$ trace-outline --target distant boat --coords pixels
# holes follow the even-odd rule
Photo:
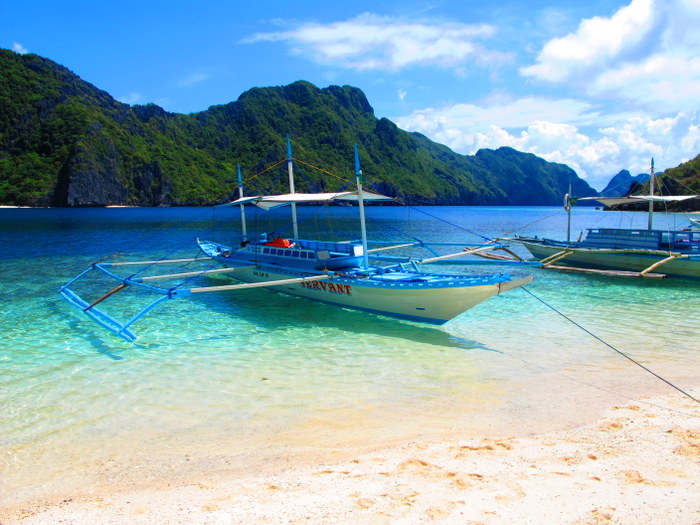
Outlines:
[[[649,195],[637,195],[625,197],[586,197],[578,200],[595,200],[607,206],[645,202],[649,204],[648,229],[590,228],[583,239],[578,241],[565,241],[534,237],[515,236],[512,240],[521,244],[545,267],[563,270],[574,270],[646,277],[666,277],[700,279],[700,229],[688,228],[677,230],[653,229],[654,202],[676,202],[694,198],[698,195],[670,196],[654,196],[654,166],[652,158]],[[565,207],[570,214],[571,202],[567,194],[565,201]],[[699,225],[697,219],[690,219],[692,224]]]
[[[365,220],[364,201],[394,200],[363,189],[358,151],[355,145],[356,190],[310,194],[295,192],[291,144],[287,138],[290,193],[283,195],[253,196],[245,197],[239,168],[239,198],[227,206],[241,206],[242,243],[238,246],[207,240],[196,241],[205,257],[179,260],[97,263],[60,288],[61,295],[99,324],[129,341],[137,338],[130,326],[164,300],[206,292],[230,291],[262,287],[327,304],[414,321],[441,325],[491,297],[527,284],[533,279],[531,275],[514,279],[505,273],[471,275],[423,272],[421,265],[506,248],[496,243],[466,246],[462,243],[428,243],[421,241],[405,243],[390,243],[369,250]],[[359,214],[360,239],[338,242],[301,239],[297,230],[296,205],[302,203],[322,203],[331,201],[356,201]],[[251,240],[246,228],[245,205],[254,205],[266,210],[281,206],[291,206],[293,237],[289,238],[264,233]],[[140,287],[159,294],[158,298],[127,321],[120,321],[96,306],[127,287]],[[141,276],[138,272],[123,277],[115,272],[120,268],[140,264],[145,265],[181,263],[190,264],[203,261],[214,262],[222,268],[157,275]],[[93,269],[119,282],[118,286],[89,303],[75,289],[76,284]],[[228,274],[241,283],[185,288],[181,285],[160,288],[149,284],[150,280],[205,276],[214,274]],[[461,246],[457,253],[439,255],[433,251],[433,256],[423,259],[402,258],[376,255],[387,250],[410,247]],[[389,265],[369,264],[370,256],[377,261],[394,261]]]

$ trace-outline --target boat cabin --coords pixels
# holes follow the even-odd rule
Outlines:
[[[252,262],[296,269],[315,270],[340,270],[360,267],[364,253],[361,241],[335,242],[305,240],[287,241],[287,243],[277,242],[284,239],[276,239],[270,242],[265,241],[248,244],[223,256],[244,262]]]

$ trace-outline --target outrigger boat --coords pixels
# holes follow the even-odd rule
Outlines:
[[[466,275],[426,272],[421,269],[421,265],[507,248],[494,241],[480,245],[459,244],[463,249],[453,254],[440,255],[427,244],[421,241],[380,246],[370,249],[366,231],[364,201],[392,201],[391,197],[364,191],[358,153],[355,145],[356,190],[333,193],[307,194],[295,192],[291,146],[287,137],[288,166],[290,194],[245,197],[239,168],[239,198],[223,206],[241,206],[242,232],[240,245],[236,246],[208,240],[196,240],[203,257],[149,261],[95,263],[59,289],[61,295],[102,326],[129,341],[137,338],[130,326],[163,301],[208,292],[220,292],[262,287],[328,304],[402,319],[440,325],[493,296],[523,286],[533,280],[531,275],[515,279],[504,273],[481,275]],[[339,200],[356,201],[359,209],[361,239],[338,242],[300,239],[297,229],[296,205],[300,203],[327,203]],[[291,206],[294,235],[292,239],[272,238],[266,235],[251,241],[246,229],[245,206],[251,204],[267,210],[280,206]],[[137,288],[158,294],[158,298],[123,323],[97,305],[126,288]],[[93,270],[118,282],[118,286],[89,303],[75,289],[77,283]],[[119,274],[119,268],[131,268],[137,265],[150,269],[162,264],[195,264],[204,262],[216,264],[217,268],[146,276],[141,270],[126,276]],[[226,273],[241,283],[186,288],[181,282],[167,287],[157,287],[150,283],[154,280],[189,279]],[[424,247],[431,252],[432,257],[421,259],[380,255],[383,251],[414,246]],[[375,262],[393,262],[386,265],[370,264],[370,257]],[[436,243],[445,246],[458,243]]]
[[[568,194],[565,198],[565,208],[569,214],[569,227],[566,241],[535,237],[517,236],[508,240],[520,243],[546,268],[642,277],[667,277],[700,279],[700,230],[692,227],[675,230],[653,228],[654,202],[676,202],[697,197],[697,195],[671,196],[654,196],[654,163],[651,159],[650,195],[637,195],[625,197],[585,197],[577,200],[593,200],[608,206],[648,202],[648,229],[590,228],[582,240],[570,241],[570,217],[572,200]],[[696,221],[691,218],[691,225]]]

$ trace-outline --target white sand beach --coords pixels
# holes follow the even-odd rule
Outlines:
[[[369,451],[337,450],[337,460],[319,464],[281,459],[278,472],[225,473],[226,450],[222,451],[222,465],[212,465],[210,475],[153,482],[136,476],[117,485],[100,487],[0,509],[1,525],[110,524],[365,524],[400,524],[433,523],[482,525],[519,524],[630,524],[700,524],[700,405],[685,396],[675,394],[614,406],[592,424],[541,435],[523,436],[485,436],[480,439],[461,440],[459,436],[446,436],[443,442],[410,442]]]

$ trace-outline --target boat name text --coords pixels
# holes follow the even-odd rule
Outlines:
[[[347,295],[352,295],[352,287],[348,285],[336,283],[321,281],[314,280],[300,283],[301,287],[309,289],[324,291],[332,293]]]

